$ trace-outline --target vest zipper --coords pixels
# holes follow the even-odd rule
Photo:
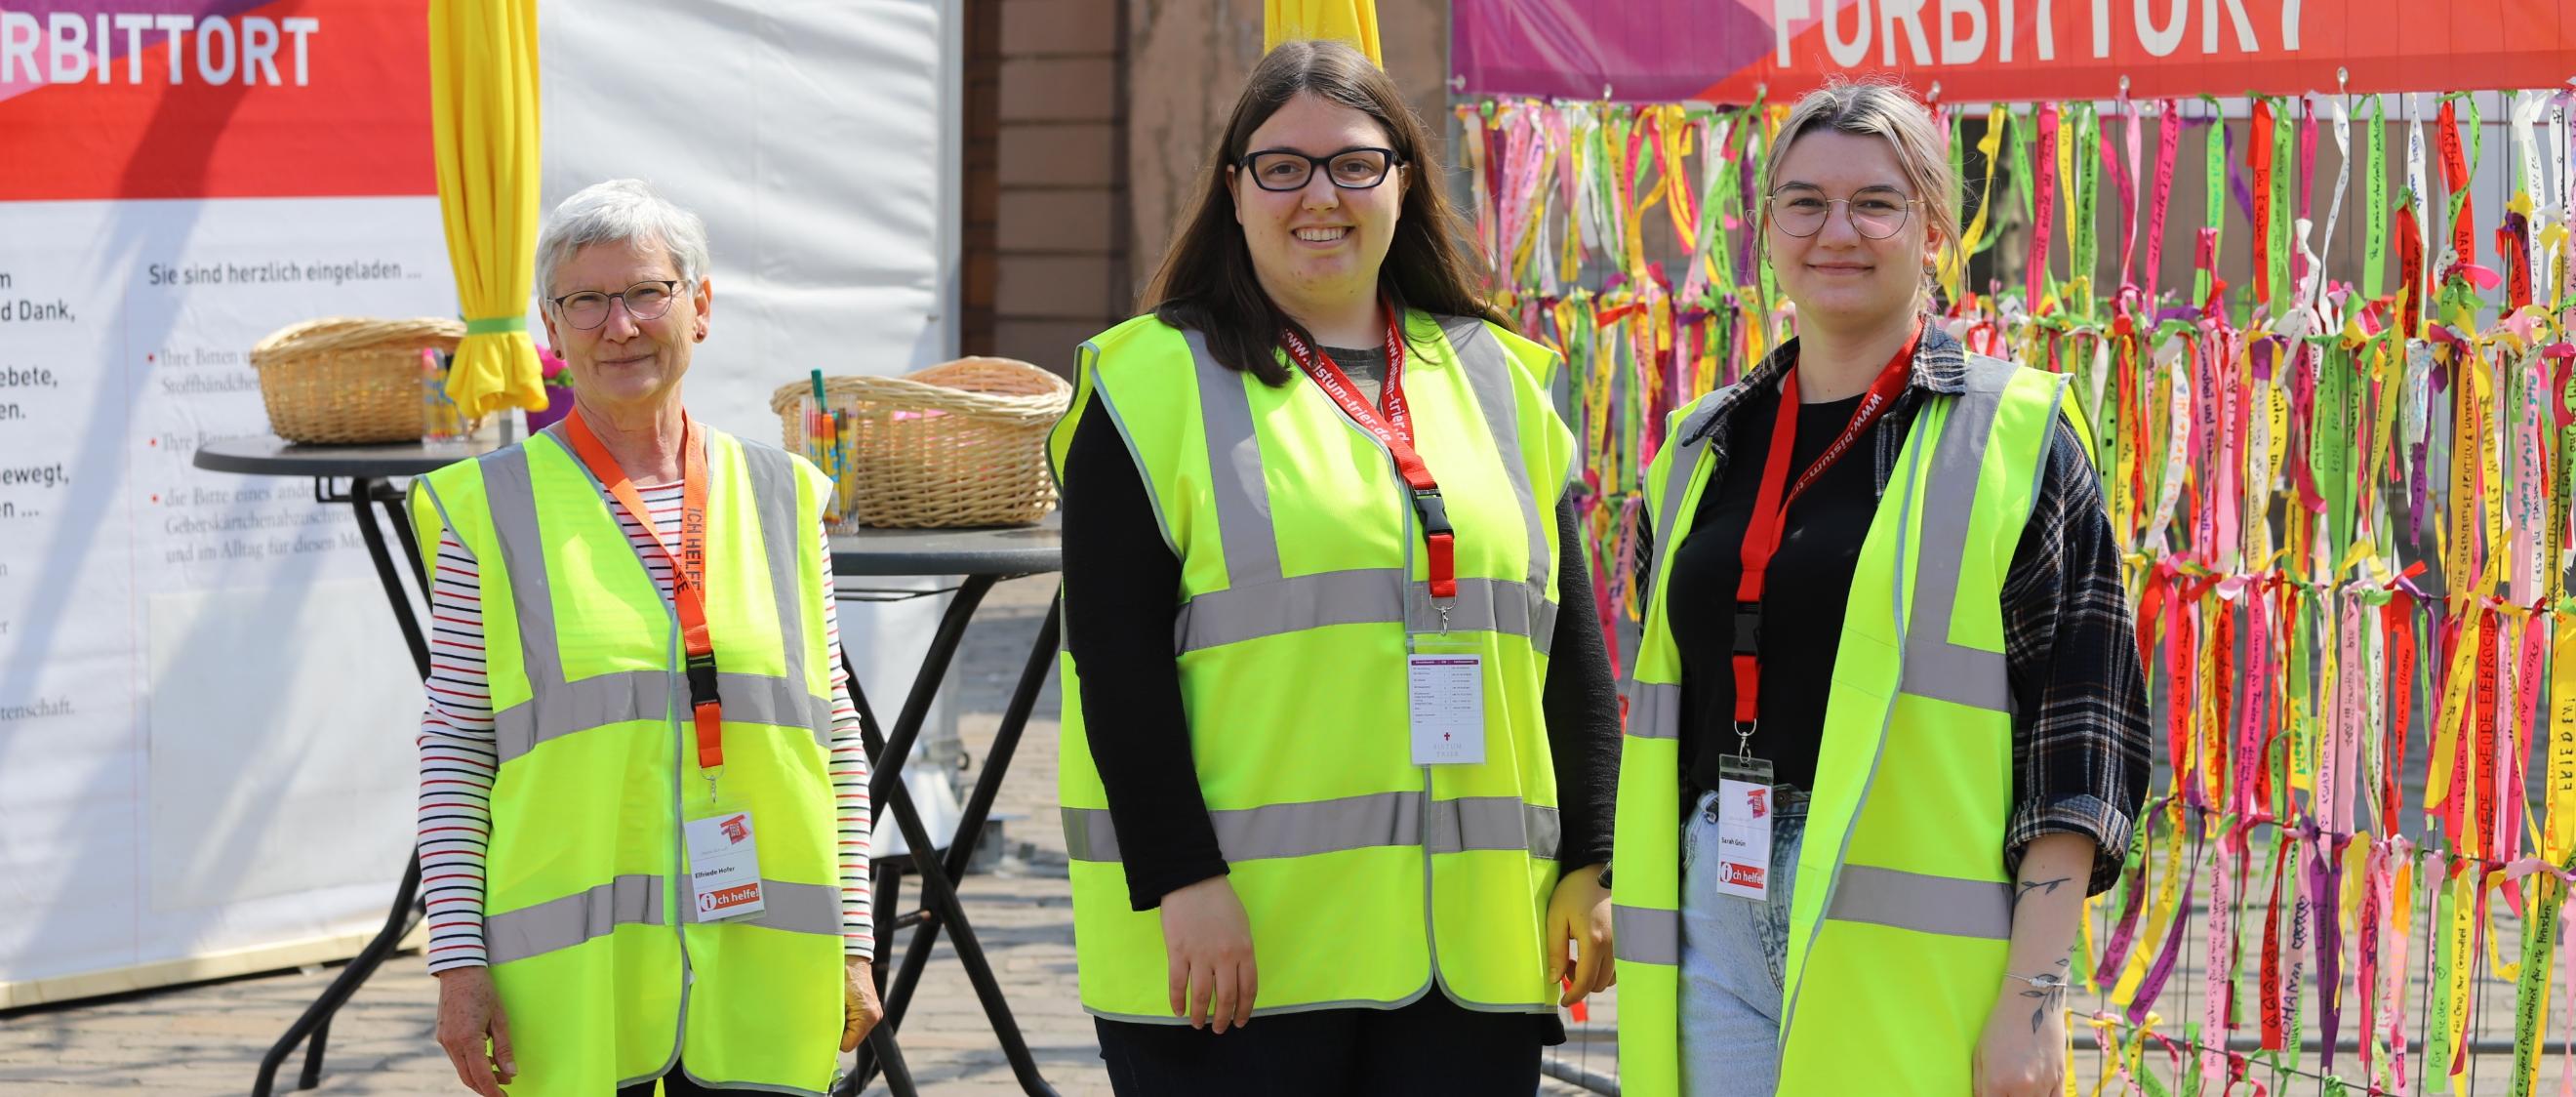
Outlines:
[[[677,669],[670,674],[669,724],[672,730],[675,763],[672,782],[673,808],[674,873],[666,890],[671,897],[672,925],[680,959],[682,986],[677,1011],[671,1062],[678,1065],[685,1041],[689,1001],[694,982],[694,968],[689,953],[686,927],[695,902],[686,847],[687,779],[683,768],[694,762],[688,731],[679,716],[684,677]],[[675,610],[665,604],[671,625],[668,649],[672,667],[681,666],[680,633]]]
[[[1391,451],[1332,400],[1325,401],[1348,426],[1381,453],[1402,494],[1398,499],[1402,552],[1400,591],[1404,602],[1401,610],[1402,650],[1408,658],[1412,653],[1411,595],[1415,585],[1411,577],[1416,531],[1416,518],[1407,483]],[[1422,765],[1421,816],[1425,826],[1418,838],[1422,864],[1425,940],[1430,971],[1424,994],[1437,989],[1456,1004],[1457,996],[1449,991],[1441,972],[1434,907],[1434,874],[1428,840],[1428,827],[1433,799],[1433,771],[1429,765]]]
[[[1423,825],[1419,835],[1423,885],[1425,935],[1431,987],[1454,1000],[1443,980],[1437,942],[1433,864],[1428,839],[1434,799],[1434,771],[1429,765],[1417,766],[1422,775],[1422,799],[1420,813]],[[1408,498],[1397,507],[1401,515],[1403,556],[1401,589],[1404,593],[1403,645],[1408,661],[1413,652],[1410,607],[1413,582],[1410,578],[1415,534],[1415,514]],[[1388,454],[1390,468],[1396,471],[1398,484],[1404,484],[1400,469],[1395,469],[1393,455]]]

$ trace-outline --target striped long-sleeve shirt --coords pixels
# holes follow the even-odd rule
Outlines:
[[[431,668],[418,747],[421,783],[418,813],[418,835],[429,932],[427,959],[430,972],[487,964],[483,922],[485,861],[497,751],[488,682],[478,563],[449,532],[441,534],[431,588]],[[830,775],[835,793],[845,954],[872,957],[874,944],[870,914],[868,766],[860,726],[841,664],[834,658],[831,672],[832,736]],[[667,603],[674,596],[670,564],[651,536],[622,507],[609,504]],[[672,484],[637,488],[660,537],[676,544],[680,533],[682,488]],[[838,652],[839,640],[827,545],[821,611],[827,651]]]

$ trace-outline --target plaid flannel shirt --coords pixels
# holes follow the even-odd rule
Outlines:
[[[2007,873],[2017,872],[2023,851],[2039,835],[2061,831],[2085,834],[2099,843],[2089,891],[2106,891],[2119,875],[2149,783],[2149,696],[2120,565],[2121,550],[2107,519],[2096,473],[2070,421],[2059,417],[2033,512],[2011,563],[2002,592],[2008,674],[2015,704],[2013,749],[2014,805],[2007,826],[2004,856]],[[1882,496],[1897,467],[1910,426],[1925,397],[1965,392],[1965,348],[1936,325],[1927,325],[1913,357],[1909,387],[1871,430],[1876,490]],[[1703,428],[1717,475],[1723,474],[1733,416],[1747,395],[1775,385],[1797,356],[1794,338],[1775,350],[1740,382],[1719,392]]]

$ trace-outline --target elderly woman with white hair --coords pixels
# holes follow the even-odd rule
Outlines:
[[[585,188],[555,209],[540,238],[536,273],[547,335],[574,375],[575,412],[526,441],[416,480],[411,500],[416,528],[438,534],[430,587],[436,635],[420,744],[419,834],[432,970],[440,981],[438,1037],[466,1087],[486,1097],[710,1092],[827,1093],[840,1060],[880,1017],[870,965],[867,764],[841,664],[821,506],[829,484],[802,458],[713,430],[687,414],[680,391],[695,345],[708,337],[712,298],[704,224],[632,179]]]

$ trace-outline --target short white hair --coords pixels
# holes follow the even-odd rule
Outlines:
[[[555,295],[554,276],[559,268],[585,247],[602,244],[659,244],[671,258],[682,281],[693,286],[703,281],[710,260],[704,222],[695,214],[664,199],[644,181],[630,178],[596,183],[566,198],[548,217],[537,244],[536,271],[538,296],[548,298]]]

